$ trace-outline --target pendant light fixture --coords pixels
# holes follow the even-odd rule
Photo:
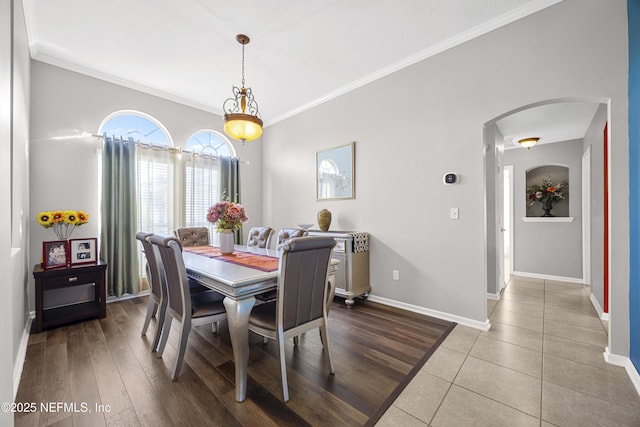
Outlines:
[[[532,137],[528,138],[522,139],[518,141],[520,145],[528,149],[532,147],[538,142],[540,138],[536,137]]]
[[[223,120],[225,133],[232,138],[242,141],[243,145],[247,141],[252,141],[259,138],[262,134],[262,129],[263,123],[259,116],[258,105],[253,96],[251,88],[245,88],[244,61],[244,46],[250,42],[249,37],[243,34],[237,34],[236,39],[242,46],[242,87],[240,88],[233,86],[233,97],[226,100],[223,104],[224,117]]]

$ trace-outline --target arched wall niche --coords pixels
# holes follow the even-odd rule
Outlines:
[[[542,189],[543,196],[548,193],[550,189],[551,193],[563,198],[553,202],[552,215],[556,217],[570,217],[569,200],[570,194],[569,171],[569,167],[564,165],[547,164],[528,169],[525,173],[526,191],[525,197],[526,203],[526,217],[540,217],[545,212],[542,208],[542,202],[534,196],[534,189]]]

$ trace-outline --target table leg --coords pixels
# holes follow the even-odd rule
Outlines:
[[[225,297],[223,302],[226,310],[229,330],[234,355],[235,375],[235,397],[237,402],[241,402],[246,399],[247,379],[247,369],[249,352],[248,335],[248,321],[251,310],[255,303],[255,299],[253,296],[248,298],[239,300],[235,300]]]

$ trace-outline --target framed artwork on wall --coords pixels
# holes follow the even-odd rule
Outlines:
[[[351,199],[355,198],[355,180],[354,155],[355,141],[345,145],[317,152],[316,155],[316,192],[317,200],[328,200]]]
[[[97,262],[97,238],[85,238],[83,239],[73,239],[69,241],[70,249],[70,261],[72,265],[88,264]]]
[[[42,258],[43,262],[42,265],[43,269],[66,268],[69,262],[69,257],[68,242],[65,240],[58,240],[56,241],[47,241],[43,242],[43,254]]]

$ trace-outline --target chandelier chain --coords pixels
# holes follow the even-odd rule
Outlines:
[[[245,86],[245,71],[244,73],[245,65],[245,60],[244,51],[245,45],[243,42],[242,47],[242,88],[246,87]]]

